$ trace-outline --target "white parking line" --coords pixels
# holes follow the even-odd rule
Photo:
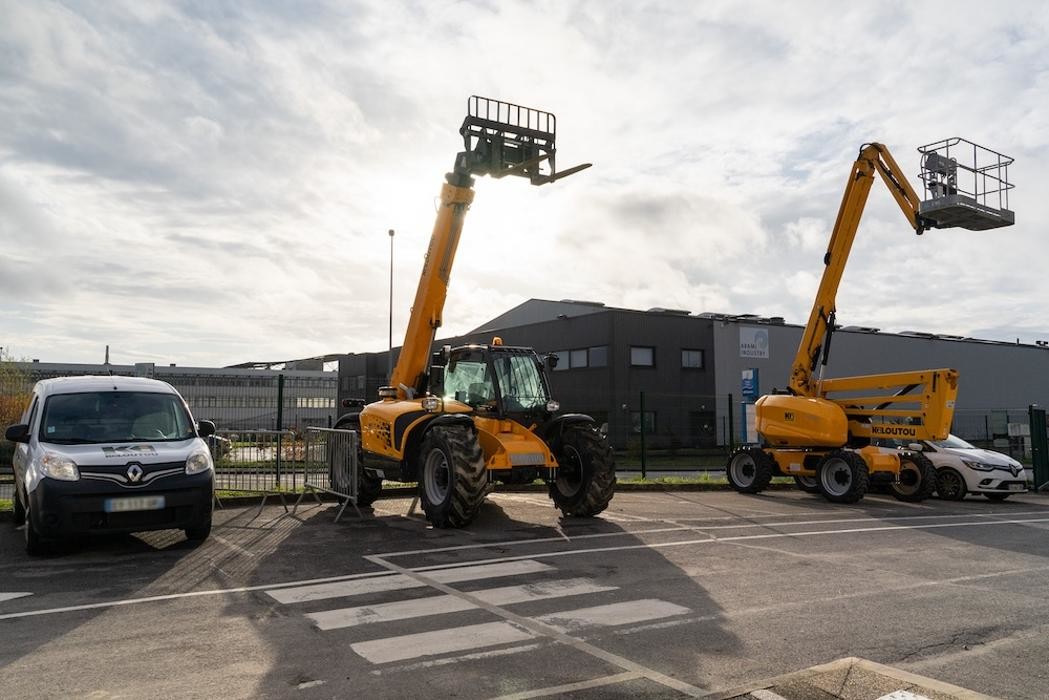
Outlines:
[[[973,518],[1000,519],[1000,513],[963,513],[951,515],[907,515],[874,517],[828,518],[760,523],[742,522],[738,524],[727,524],[706,526],[678,524],[696,521],[732,519],[728,518],[678,518],[660,521],[674,524],[668,527],[579,535],[572,536],[572,541],[646,535],[679,531],[749,529],[829,524],[944,519]],[[508,540],[433,548],[385,552],[375,555],[384,558],[400,557],[457,551],[530,545],[565,541],[560,536],[515,540]],[[1046,515],[1049,511],[1044,510],[1012,512],[1009,516]],[[790,517],[780,514],[774,517]],[[1008,522],[1001,519],[996,522]]]
[[[690,609],[657,599],[641,599],[554,613],[541,616],[536,619],[564,633],[575,632],[591,627],[607,627],[651,621],[691,613]]]
[[[409,577],[394,574],[383,578],[364,580],[346,581],[271,590],[267,590],[267,594],[282,604],[292,604],[334,598],[423,587],[418,581]],[[528,574],[551,570],[550,566],[539,562],[525,560],[501,564],[488,564],[457,567],[434,572],[434,578],[444,583],[452,583]]]
[[[492,622],[481,624],[374,640],[349,645],[352,650],[372,663],[378,664],[481,648],[533,639],[533,634],[508,622]]]
[[[454,596],[440,595],[426,598],[308,613],[307,617],[313,620],[319,629],[325,630],[459,612],[477,608],[474,604]],[[477,597],[491,605],[508,605],[616,590],[616,587],[599,585],[586,578],[577,578],[487,589],[473,592]]]

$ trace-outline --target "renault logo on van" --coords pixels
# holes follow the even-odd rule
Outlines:
[[[129,465],[126,473],[129,480],[133,483],[138,483],[143,474],[143,470],[141,466],[135,462]]]

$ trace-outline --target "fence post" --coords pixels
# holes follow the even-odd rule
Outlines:
[[[727,444],[729,454],[733,451],[735,446],[734,441],[734,412],[735,408],[734,401],[734,395],[729,392],[727,404],[728,409],[727,413],[728,417],[728,428],[729,426]]]
[[[647,478],[647,459],[645,417],[645,391],[640,391],[640,431],[641,453],[641,471],[642,479]]]
[[[277,405],[276,428],[277,432],[276,441],[276,450],[275,469],[276,487],[279,487],[281,482],[281,461],[282,441],[283,419],[283,401],[285,377],[283,373],[278,375],[277,390]]]
[[[1032,461],[1034,480],[1034,490],[1039,491],[1049,483],[1049,438],[1047,438],[1047,430],[1046,411],[1031,404],[1029,408],[1030,437],[1032,449]]]

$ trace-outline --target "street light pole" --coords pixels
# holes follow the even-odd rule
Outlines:
[[[389,229],[388,234],[390,241],[390,272],[389,295],[389,325],[388,348],[388,360],[387,385],[392,381],[392,370],[393,366],[392,349],[392,331],[393,309],[393,267],[394,239],[395,233],[394,229]]]

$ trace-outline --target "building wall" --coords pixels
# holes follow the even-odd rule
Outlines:
[[[284,375],[282,427],[286,429],[300,429],[308,425],[325,426],[336,417],[337,374],[333,372],[298,370],[270,370],[158,366],[148,363],[133,365],[111,365],[31,362],[18,364],[34,382],[42,379],[65,376],[114,374],[120,376],[147,376],[169,383],[184,397],[196,419],[212,420],[220,430],[275,429],[278,423],[277,399],[279,376]]]
[[[838,330],[834,335],[825,377],[835,377],[942,368],[952,368],[959,371],[959,392],[956,407],[956,425],[981,418],[992,410],[1012,409],[1019,414],[1031,403],[1045,404],[1049,399],[1049,349],[1038,346],[968,340],[956,340]],[[741,388],[741,374],[744,369],[758,368],[761,394],[785,388],[803,328],[792,325],[759,325],[729,321],[714,321],[714,342],[716,389],[719,394],[733,393],[738,401]],[[768,359],[741,357],[740,328],[759,328],[769,333]],[[719,416],[727,416],[727,407],[720,407]]]

